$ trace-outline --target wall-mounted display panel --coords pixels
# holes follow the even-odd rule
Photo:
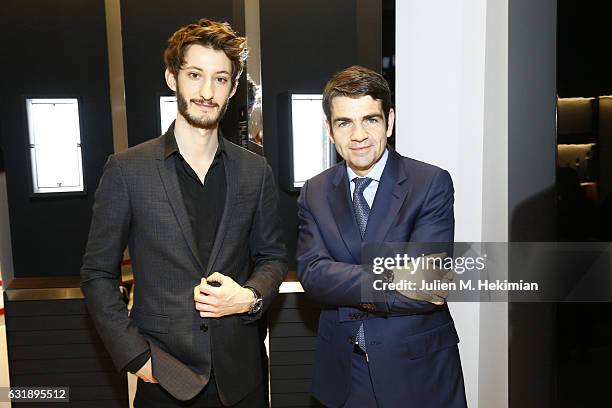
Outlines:
[[[176,118],[177,114],[177,102],[176,96],[159,96],[159,115],[161,134],[165,133],[169,127]]]
[[[325,125],[325,115],[322,108],[322,94],[290,94],[291,112],[291,124],[290,141],[292,158],[290,187],[294,189],[301,188],[305,181],[330,167],[335,161],[335,150],[328,137]]]
[[[26,98],[26,104],[31,168],[32,192],[38,194],[81,192],[85,192],[78,98]]]

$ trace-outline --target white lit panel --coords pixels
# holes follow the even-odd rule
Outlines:
[[[333,163],[334,148],[328,138],[325,123],[325,117],[322,107],[322,95],[306,94],[291,94],[293,163],[293,188],[300,188],[305,181],[330,167]]]
[[[53,99],[49,98],[34,98],[26,101],[32,171],[33,192],[38,194],[43,193],[78,192],[84,191],[84,184],[79,117],[78,99],[74,98]]]
[[[161,96],[159,100],[160,108],[160,128],[163,134],[166,132],[168,128],[177,117],[177,111],[176,96]]]

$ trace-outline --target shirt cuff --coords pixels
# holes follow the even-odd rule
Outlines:
[[[136,357],[132,360],[124,367],[124,371],[130,372],[130,373],[134,374],[140,370],[144,366],[151,356],[151,350],[147,350]]]

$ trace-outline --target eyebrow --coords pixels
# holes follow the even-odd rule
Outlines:
[[[191,70],[204,71],[200,68],[195,66],[187,66],[185,67],[181,67],[181,69],[186,70]]]
[[[340,122],[351,122],[352,120],[351,118],[345,117],[337,117],[339,118],[335,118],[333,122],[335,123]]]
[[[383,118],[382,114],[378,113],[371,113],[362,117],[361,120],[365,120],[374,118],[383,119]],[[344,117],[337,117],[339,118],[335,118],[333,122],[335,123],[340,122],[352,122],[353,120],[352,118]]]
[[[204,70],[196,66],[187,66],[180,69],[187,70],[196,70],[200,72],[204,72],[202,71]],[[215,72],[215,74],[222,74],[231,75],[228,71],[224,70],[219,71]]]

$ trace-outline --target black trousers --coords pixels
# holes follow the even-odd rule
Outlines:
[[[188,401],[181,401],[174,398],[158,384],[152,383],[146,383],[139,378],[137,384],[137,389],[134,401],[134,408],[163,408],[180,407],[207,408],[211,407],[220,408],[227,407],[220,402],[217,386],[214,377],[212,377],[206,387],[197,395],[192,399]],[[233,408],[269,408],[267,393],[267,382],[264,381],[254,390],[243,399],[236,404],[230,406]]]

